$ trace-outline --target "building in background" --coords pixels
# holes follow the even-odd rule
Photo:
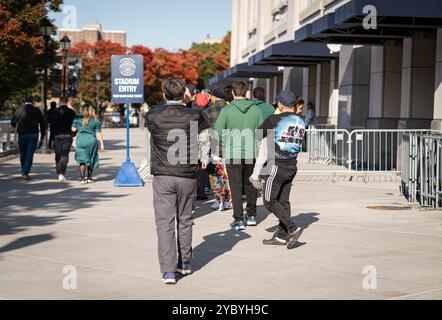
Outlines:
[[[231,68],[211,80],[211,85],[224,84],[236,77],[248,80],[252,88],[259,85],[267,89],[269,102],[273,102],[277,93],[288,88],[315,105],[318,123],[336,125],[342,128],[382,128],[393,129],[397,128],[442,129],[442,2],[429,0],[274,0],[270,1],[248,0],[232,0],[232,33]],[[368,14],[377,14],[377,19],[368,19]],[[377,24],[363,25],[364,21]]]
[[[200,42],[202,43],[200,44],[208,44],[210,45],[223,43],[221,42],[224,40],[220,39],[215,39],[211,38],[209,34],[208,34],[206,38]]]
[[[67,35],[72,41],[71,45],[74,46],[80,43],[94,44],[101,40],[111,41],[111,42],[119,44],[125,47],[126,45],[126,31],[102,30],[102,25],[99,23],[91,23],[86,25],[81,29],[60,29],[59,34],[60,40],[63,36]]]

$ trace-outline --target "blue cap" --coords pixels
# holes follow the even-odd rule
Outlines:
[[[296,95],[293,92],[285,90],[286,91],[282,91],[280,95],[276,98],[276,102],[278,103],[279,102],[283,104],[284,106],[289,107],[293,107],[296,105],[297,101]]]

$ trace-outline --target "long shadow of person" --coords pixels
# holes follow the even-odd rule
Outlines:
[[[192,261],[193,271],[196,272],[200,270],[218,257],[221,256],[230,251],[240,242],[247,239],[252,237],[246,233],[228,230],[230,231],[220,232],[204,237],[204,242],[197,246],[194,250],[194,257]]]

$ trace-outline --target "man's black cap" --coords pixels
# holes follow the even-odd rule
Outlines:
[[[224,88],[217,87],[212,90],[212,95],[220,99],[225,99],[225,95]]]
[[[201,92],[192,84],[188,84],[190,85],[187,85],[187,87],[192,97]]]
[[[293,107],[296,105],[297,101],[296,95],[293,92],[285,90],[286,91],[282,91],[280,95],[276,98],[276,103],[281,102],[284,106],[289,107]]]

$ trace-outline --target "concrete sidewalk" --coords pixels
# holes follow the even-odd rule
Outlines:
[[[394,181],[379,182],[366,184],[362,182],[333,182],[301,178],[296,182],[292,194],[294,220],[306,229],[299,248],[289,251],[283,247],[264,247],[261,240],[270,236],[277,221],[259,204],[259,226],[243,232],[227,231],[232,212],[217,213],[210,210],[211,203],[199,203],[195,223],[194,238],[195,256],[193,262],[195,274],[179,281],[177,286],[167,287],[162,284],[156,253],[156,239],[151,185],[138,189],[117,189],[113,187],[113,179],[125,157],[124,130],[105,130],[108,150],[102,156],[102,168],[98,170],[98,184],[79,186],[76,165],[72,159],[68,177],[73,180],[67,185],[56,183],[52,156],[36,155],[33,181],[25,182],[20,179],[17,159],[0,164],[0,299],[267,299],[442,299],[442,214],[418,210],[390,211],[370,210],[368,206],[402,205],[407,203],[399,193],[398,183]],[[133,130],[133,160],[138,165],[145,156],[144,137],[141,131]],[[78,289],[65,291],[63,284],[65,277],[73,275],[71,266],[78,272]],[[363,271],[367,266],[371,276],[377,271],[377,277],[366,278]],[[363,289],[366,282],[377,285],[375,290]]]

